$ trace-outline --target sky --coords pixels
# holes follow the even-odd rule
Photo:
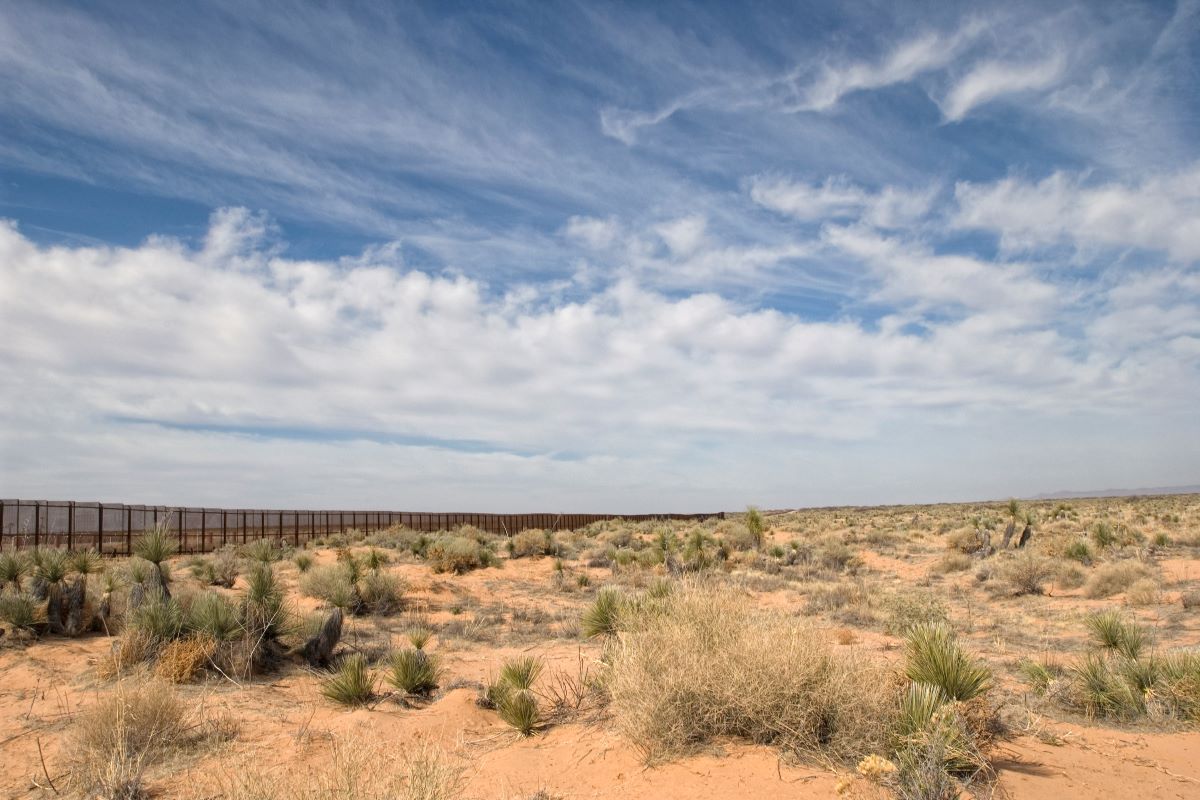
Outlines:
[[[1052,491],[1200,484],[1200,2],[892,3],[178,3],[9,1],[0,6],[0,496],[216,506],[630,513],[1008,498]]]

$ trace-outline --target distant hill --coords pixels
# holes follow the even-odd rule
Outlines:
[[[1075,491],[1061,491],[1037,495],[1028,499],[1039,500],[1063,499],[1097,497],[1151,496],[1155,495],[1194,494],[1200,493],[1200,485],[1186,485],[1184,486],[1139,488],[1135,489],[1114,489]]]

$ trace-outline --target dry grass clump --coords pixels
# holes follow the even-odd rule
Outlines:
[[[684,581],[675,591],[638,615],[631,615],[612,645],[607,685],[612,701],[612,713],[619,728],[650,760],[684,753],[718,737],[731,736],[759,743],[770,743],[788,751],[846,761],[877,751],[884,743],[891,716],[891,699],[887,693],[863,688],[887,685],[886,672],[852,654],[835,653],[818,632],[789,617],[756,609],[750,599],[736,588],[700,581]]]
[[[1125,591],[1137,581],[1154,577],[1153,569],[1139,562],[1127,560],[1103,564],[1097,567],[1086,583],[1085,594],[1092,599],[1109,597]]]
[[[71,734],[71,780],[81,795],[109,800],[134,800],[147,796],[143,783],[145,772],[149,767],[200,738],[191,715],[182,702],[168,687],[155,682],[138,685],[118,684],[112,693],[78,715]]]
[[[445,751],[423,739],[403,748],[364,737],[334,738],[329,758],[302,772],[290,768],[266,773],[257,763],[236,771],[221,781],[218,791],[206,791],[205,797],[219,796],[231,800],[404,800],[455,800],[461,796],[464,787],[463,768],[452,761]]]
[[[310,568],[300,576],[299,590],[307,596],[319,599],[350,614],[362,614],[367,613],[392,614],[403,606],[403,595],[407,587],[401,577],[382,570],[382,562],[376,562],[374,568],[369,568],[347,552],[338,563]]]
[[[558,548],[553,531],[534,529],[528,529],[513,535],[509,541],[508,548],[510,555],[514,558],[547,556],[557,554]]]

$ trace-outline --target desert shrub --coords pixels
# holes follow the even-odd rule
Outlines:
[[[969,656],[957,642],[949,626],[943,623],[923,623],[911,628],[906,637],[906,675],[912,682],[925,684],[938,688],[947,698],[958,701],[967,701],[987,691],[991,684],[991,675],[986,666]]]
[[[943,623],[948,620],[948,610],[944,602],[931,592],[920,590],[894,592],[887,596],[884,602],[885,623],[884,627],[887,632],[894,635],[904,635],[914,626],[926,624]]]
[[[353,653],[343,658],[335,671],[321,683],[320,691],[323,696],[342,705],[354,706],[367,704],[374,696],[375,678],[362,653]]]
[[[1160,592],[1158,583],[1153,578],[1142,578],[1132,583],[1125,592],[1125,602],[1133,606],[1143,606],[1157,604],[1160,599]]]
[[[299,581],[299,589],[303,595],[321,600],[332,606],[354,613],[358,608],[359,600],[352,570],[343,563],[339,563],[315,567],[303,574]]]
[[[1184,591],[1181,595],[1180,601],[1183,608],[1188,610],[1196,608],[1200,608],[1200,591],[1194,590]]]
[[[426,558],[435,572],[439,573],[450,572],[461,574],[479,568],[495,565],[495,557],[490,550],[474,539],[460,536],[444,536],[429,544],[426,549]]]
[[[194,576],[203,583],[232,588],[239,573],[239,564],[235,553],[230,549],[222,549],[209,559],[201,559],[192,565],[192,571]]]
[[[1149,642],[1149,636],[1145,629],[1118,611],[1113,609],[1092,614],[1086,618],[1086,624],[1094,642],[1099,647],[1113,650],[1130,659],[1137,659]]]
[[[308,553],[300,552],[295,555],[293,560],[299,572],[303,574],[307,572],[314,564],[314,559],[312,555]]]
[[[1153,578],[1153,571],[1145,565],[1135,561],[1120,561],[1101,565],[1096,568],[1086,584],[1084,593],[1090,598],[1104,598],[1123,592],[1139,579]]]
[[[843,540],[830,536],[822,540],[817,547],[815,555],[818,564],[833,571],[853,570],[860,565],[860,561],[854,550]]]
[[[626,597],[622,591],[613,587],[605,587],[599,591],[592,603],[584,612],[581,618],[581,628],[584,635],[589,638],[604,635],[615,635],[618,629],[621,615],[627,601]]]
[[[944,573],[960,572],[969,569],[974,562],[971,557],[960,552],[953,551],[944,555],[933,567],[934,571]]]
[[[1046,583],[1055,575],[1055,566],[1052,561],[1029,551],[1025,551],[1010,560],[1003,568],[1002,577],[1015,594],[1043,594]]]
[[[502,695],[496,702],[496,710],[501,719],[515,729],[524,736],[532,736],[543,723],[543,717],[537,699],[531,692],[513,691]]]
[[[1065,560],[1058,563],[1055,579],[1056,585],[1063,589],[1070,590],[1083,586],[1087,582],[1088,573],[1081,565],[1072,561]]]
[[[965,555],[973,554],[980,549],[981,543],[979,535],[973,528],[963,528],[950,533],[946,538],[946,547],[953,552]]]
[[[1030,659],[1023,659],[1018,666],[1018,671],[1034,692],[1040,695],[1045,694],[1054,682],[1061,676],[1063,671],[1061,667],[1055,663]]]
[[[146,769],[187,744],[194,735],[195,726],[183,703],[168,687],[156,682],[135,686],[121,682],[111,693],[77,715],[70,736],[70,772],[72,782],[82,796],[102,798],[140,798],[146,796],[142,783]]]
[[[438,655],[426,653],[420,646],[412,649],[399,651],[393,654],[390,660],[386,680],[399,691],[411,695],[427,695],[438,688],[443,672]]]
[[[509,541],[509,551],[513,558],[548,555],[554,553],[554,542],[552,532],[538,529],[528,529],[515,534]]]
[[[863,692],[860,687],[886,685],[884,673],[852,653],[833,652],[818,632],[789,617],[757,608],[738,588],[686,580],[661,602],[656,614],[632,615],[613,648],[607,685],[617,726],[648,759],[685,752],[725,735],[777,746],[789,752],[826,756],[840,760],[860,757],[880,749],[891,714],[890,699],[884,692]]]
[[[372,571],[361,578],[357,585],[358,593],[365,610],[379,614],[390,614],[401,608],[406,585],[400,577],[390,573]]]
[[[1121,719],[1133,718],[1145,711],[1144,699],[1122,676],[1114,660],[1102,652],[1088,652],[1076,663],[1068,667],[1070,682],[1067,704],[1081,710],[1085,715]]]

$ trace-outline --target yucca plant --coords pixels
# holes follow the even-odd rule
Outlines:
[[[1135,691],[1114,668],[1112,661],[1101,652],[1090,652],[1069,668],[1076,703],[1089,716],[1120,718],[1130,718],[1145,712],[1144,697]]]
[[[1062,672],[1061,666],[1045,662],[1025,659],[1019,665],[1018,670],[1034,692],[1040,695],[1045,693],[1053,682]]]
[[[188,610],[187,627],[192,631],[203,634],[219,642],[230,641],[238,638],[245,632],[237,609],[234,604],[221,595],[211,592],[206,592],[192,602]]]
[[[302,573],[306,573],[312,566],[314,562],[312,555],[303,552],[295,555],[293,560],[296,565],[299,572]]]
[[[532,656],[521,656],[507,661],[500,670],[499,681],[512,690],[522,692],[529,692],[544,668],[544,664],[539,658]]]
[[[379,572],[388,562],[388,558],[386,554],[376,548],[372,547],[368,552],[365,561],[366,567],[373,572]]]
[[[34,626],[36,615],[36,604],[32,597],[26,594],[18,592],[6,593],[0,595],[0,619],[13,628],[31,630]]]
[[[543,718],[536,698],[531,692],[515,691],[504,692],[496,701],[496,710],[501,719],[519,732],[522,736],[531,736],[542,726]]]
[[[1137,659],[1149,642],[1149,636],[1145,629],[1133,621],[1126,618],[1119,610],[1111,609],[1089,615],[1086,622],[1096,644],[1103,648],[1111,649],[1129,659]]]
[[[160,565],[165,561],[176,554],[178,550],[178,543],[176,537],[171,534],[170,523],[164,520],[153,527],[148,529],[133,542],[132,548],[133,554],[155,565]]]
[[[340,704],[354,706],[364,705],[374,697],[375,679],[364,657],[357,652],[344,658],[334,673],[322,682],[320,690],[323,696]]]
[[[600,590],[593,602],[583,614],[581,620],[582,631],[586,637],[591,638],[599,636],[611,636],[616,634],[619,628],[622,613],[627,601],[623,592],[613,587],[606,587]]]
[[[745,523],[755,548],[761,549],[765,541],[765,527],[763,517],[759,509],[754,506],[747,506]]]
[[[942,623],[919,623],[911,627],[906,637],[907,664],[906,675],[912,681],[936,686],[950,699],[961,701],[969,700],[987,691],[991,684],[991,675],[987,667],[969,656],[957,643],[949,627]]]
[[[406,634],[406,636],[413,647],[417,650],[423,650],[433,636],[433,631],[424,626],[418,626],[409,630]]]
[[[261,563],[270,563],[279,560],[282,554],[282,548],[272,541],[263,537],[246,545],[242,548],[244,556],[249,559]]]
[[[164,643],[176,639],[184,629],[184,612],[178,601],[174,599],[155,594],[149,594],[144,602],[135,609],[131,609],[127,617],[127,626],[142,632],[155,642]]]
[[[39,551],[34,573],[35,579],[40,581],[46,592],[46,614],[48,626],[52,633],[64,633],[63,583],[70,569],[67,551],[59,549],[46,549]]]
[[[11,586],[15,592],[20,592],[23,578],[30,572],[30,563],[23,553],[15,551],[0,552],[0,591]]]
[[[246,579],[248,584],[242,603],[243,626],[257,639],[263,642],[276,640],[283,634],[287,619],[284,594],[269,563],[259,562]]]
[[[946,694],[937,686],[926,683],[912,682],[901,698],[899,718],[898,717],[899,732],[900,736],[908,736],[923,730],[930,724],[939,708],[948,701]]]
[[[413,695],[427,695],[439,687],[442,671],[439,657],[418,648],[395,652],[390,659],[390,668],[386,678],[389,683],[403,693]]]

